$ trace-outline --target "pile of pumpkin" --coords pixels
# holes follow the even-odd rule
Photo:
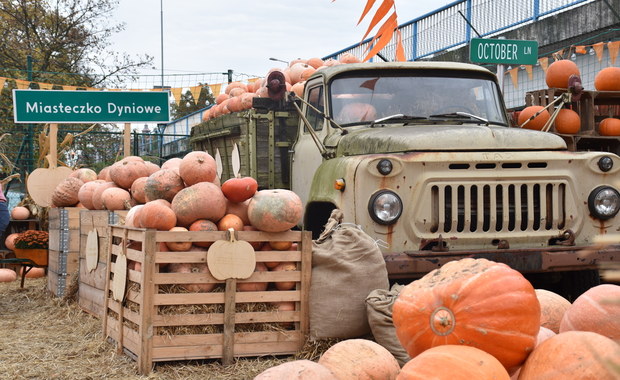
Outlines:
[[[32,214],[29,208],[24,206],[16,206],[11,209],[10,214],[11,220],[26,220],[30,218]],[[11,282],[17,280],[17,273],[15,270],[8,268],[0,268],[0,282]],[[45,276],[45,268],[41,267],[33,267],[26,273],[25,278],[40,278]],[[19,231],[8,235],[5,239],[5,247],[9,250],[13,251],[15,248],[15,239],[20,235]],[[20,276],[23,275],[24,269],[23,266],[20,270]]]
[[[572,303],[554,292],[534,288],[521,273],[504,264],[481,259],[468,258],[448,263],[404,287],[393,304],[392,318],[396,336],[411,358],[401,367],[390,351],[372,340],[350,339],[339,342],[327,349],[317,361],[299,360],[289,362],[267,369],[253,380],[297,379],[328,380],[368,380],[377,379],[394,380],[459,379],[531,380],[550,379],[609,380],[620,378],[620,286],[612,284],[598,285],[585,292]]]
[[[272,68],[264,78],[258,78],[257,80],[247,83],[236,81],[229,83],[222,94],[217,94],[215,100],[216,104],[204,112],[202,121],[207,121],[222,115],[245,110],[252,108],[252,99],[255,97],[268,97],[268,92],[266,79],[271,72],[276,71],[280,71],[284,76],[286,84],[286,90],[289,92],[294,92],[298,97],[302,97],[306,80],[317,70],[336,65],[350,63],[358,63],[362,61],[351,53],[344,53],[338,60],[332,59],[325,60],[316,57],[308,59],[304,59],[298,58],[289,62],[288,66],[284,69],[276,68]]]
[[[247,230],[276,233],[288,231],[297,225],[302,216],[302,204],[300,199],[293,191],[282,189],[270,189],[258,190],[258,182],[252,177],[231,178],[221,184],[216,172],[216,162],[208,152],[194,150],[183,157],[172,158],[164,162],[160,167],[137,156],[128,156],[96,173],[92,169],[84,168],[77,169],[57,186],[52,194],[53,207],[83,207],[90,210],[128,210],[123,224],[130,227],[155,229],[161,231],[225,231],[231,228],[236,231]],[[159,245],[160,251],[174,251],[207,250],[212,242],[166,242]],[[169,264],[167,270],[171,272],[188,273],[195,271],[208,272],[207,264]],[[269,263],[257,262],[256,271],[277,270],[296,270],[294,263],[283,262]],[[271,250],[296,250],[292,242],[266,242],[254,249]],[[265,290],[267,283],[239,283],[238,290]],[[190,291],[211,291],[215,284],[200,284],[196,286],[187,285]],[[275,285],[295,287],[295,284],[283,283]]]
[[[577,65],[573,61],[566,59],[554,61],[548,68],[545,74],[546,85],[550,88],[568,89],[569,85],[569,80],[572,75],[580,76],[580,71]],[[524,108],[518,115],[518,124],[528,129],[542,130],[551,117],[549,111],[540,105],[534,105]],[[579,132],[581,128],[581,122],[580,115],[572,109],[568,108],[563,108],[559,112],[554,122],[555,129],[558,133],[565,134],[575,134]],[[594,86],[597,91],[620,91],[620,67],[607,67],[602,69],[595,75]],[[598,124],[598,133],[602,136],[620,136],[620,119],[609,115],[603,117]],[[618,111],[618,105],[615,107],[604,106],[606,110]]]

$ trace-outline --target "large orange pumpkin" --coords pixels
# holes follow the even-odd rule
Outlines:
[[[135,180],[132,185],[130,189],[131,196],[137,203],[142,204],[147,202],[146,197],[144,189],[145,189],[146,182],[149,177],[140,177]]]
[[[112,181],[101,183],[96,185],[96,186],[92,192],[91,200],[93,209],[98,210],[103,210],[104,208],[102,197],[103,192],[107,189],[111,187],[118,187],[116,183]]]
[[[226,214],[233,214],[238,216],[242,220],[244,225],[251,225],[248,216],[248,212],[247,212],[250,201],[250,199],[246,200],[246,201],[238,203],[227,200],[226,205]]]
[[[262,231],[271,232],[284,232],[294,227],[301,220],[303,209],[302,202],[298,195],[289,190],[281,189],[266,189],[259,191],[252,197],[248,206],[248,215],[251,225]]]
[[[95,210],[95,207],[93,203],[93,195],[99,184],[107,183],[106,181],[97,179],[98,180],[90,181],[83,184],[80,188],[78,192],[78,198],[79,202],[86,208],[90,210]]]
[[[205,219],[200,219],[193,222],[188,228],[189,231],[218,231],[217,225],[212,221]],[[211,246],[213,242],[209,241],[200,242],[202,241],[196,241],[192,243],[199,247],[203,247],[207,248]]]
[[[171,202],[176,194],[185,187],[184,181],[176,170],[172,169],[161,169],[147,177],[144,187],[145,201],[149,201],[157,199],[164,199]]]
[[[29,271],[25,274],[25,278],[41,278],[46,276],[45,268],[41,267],[31,267]],[[25,269],[23,266],[20,270],[20,276],[24,276]]]
[[[139,226],[145,228],[152,228],[157,230],[166,231],[170,230],[172,227],[176,226],[177,218],[168,201],[161,199],[156,200],[145,203],[136,216],[140,217]]]
[[[190,250],[192,246],[192,242],[188,242],[182,241],[184,242],[176,241],[169,241],[165,242],[166,245],[170,251],[186,251]],[[176,226],[171,228],[169,231],[176,232],[184,232],[188,231],[188,229],[184,227]]]
[[[547,109],[543,110],[544,106],[529,106],[522,110],[519,114],[518,118],[518,122],[519,126],[520,126],[526,123],[522,128],[537,130],[542,130],[544,126],[551,117]],[[529,118],[535,115],[538,111],[543,111],[533,119],[528,121]]]
[[[77,178],[81,180],[82,182],[86,183],[92,181],[97,180],[98,175],[95,171],[89,168],[80,168],[75,170],[68,176]]]
[[[620,67],[608,67],[601,70],[596,74],[594,82],[594,86],[596,90],[601,91],[620,91]]]
[[[84,182],[76,177],[67,177],[57,185],[52,194],[51,200],[53,205],[57,207],[71,207],[76,205],[79,201],[78,197],[78,193]]]
[[[231,178],[227,180],[223,183],[221,187],[222,191],[228,200],[239,203],[251,198],[255,194],[258,189],[258,184],[255,178],[249,177],[241,177],[237,178]]]
[[[400,370],[400,366],[392,354],[385,348],[379,344],[373,341],[365,339],[348,339],[339,342],[333,345],[324,352],[319,359],[318,363],[326,367],[332,371],[338,380],[348,380],[352,379],[361,380],[372,380],[376,379],[389,380],[395,379]]]
[[[6,248],[10,250],[14,250],[15,248],[15,240],[19,235],[19,233],[12,233],[8,235],[5,240],[5,244]]]
[[[334,380],[336,379],[333,373],[328,369],[320,364],[309,360],[303,359],[283,363],[273,367],[271,367],[257,375],[253,380],[326,380]]]
[[[570,60],[565,59],[563,60],[559,60],[554,62],[548,66],[545,76],[546,82],[549,88],[568,88],[568,82],[571,75],[580,75],[580,71],[576,63]]]
[[[101,197],[102,203],[105,210],[123,210],[131,208],[131,196],[129,192],[125,189],[117,187],[111,187],[102,191]]]
[[[541,307],[541,326],[549,329],[556,333],[559,333],[560,324],[565,312],[571,305],[570,301],[558,294],[548,290],[542,289],[536,289],[535,291]]]
[[[543,379],[556,380],[574,379],[585,380],[618,380],[618,358],[620,358],[620,345],[611,339],[596,333],[584,331],[568,331],[556,335],[542,342],[529,356],[520,371],[519,380],[539,380]]]
[[[116,183],[120,187],[126,189],[130,189],[135,179],[142,177],[146,177],[150,175],[150,168],[146,165],[144,160],[140,157],[134,156],[128,156],[110,166],[109,172],[111,180]]]
[[[207,219],[216,222],[225,215],[226,209],[226,200],[220,188],[216,185],[210,182],[199,182],[178,192],[172,201],[172,208],[176,215],[180,226],[188,226],[195,221],[199,219]]]
[[[269,282],[257,282],[259,281],[251,282],[244,282],[247,280],[237,280],[237,291],[243,291],[241,292],[252,291],[264,291],[268,289]],[[254,272],[266,272],[268,269],[263,262],[256,262],[256,266]]]
[[[578,133],[581,127],[581,121],[580,117],[578,113],[570,109],[561,109],[558,113],[554,123],[557,132],[563,134],[574,134]]]
[[[532,285],[522,274],[506,265],[484,259],[467,258],[447,263],[404,287],[393,305],[393,320],[399,340],[410,356],[414,357],[425,350],[435,346],[447,344],[463,344],[479,348],[496,357],[509,372],[517,369],[523,362],[534,347],[540,326],[540,306]]]
[[[179,174],[187,186],[190,186],[200,182],[212,182],[216,176],[216,163],[214,158],[209,153],[202,151],[194,151],[186,154],[182,159],[179,166]]]
[[[17,274],[14,270],[7,268],[0,268],[0,282],[11,282],[16,280],[17,278]]]
[[[423,380],[437,378],[444,378],[454,380],[465,380],[484,379],[507,380],[510,378],[508,373],[501,363],[494,357],[488,353],[475,347],[460,345],[443,345],[433,347],[425,351],[413,358],[404,365],[396,380]]]
[[[599,134],[603,136],[620,136],[620,119],[614,118],[604,118],[599,124]]]
[[[176,169],[178,173],[178,169],[182,160],[183,159],[179,157],[175,157],[167,160],[161,165],[161,169]]]
[[[238,216],[234,214],[225,214],[217,223],[218,230],[222,231],[226,231],[230,229],[237,231],[243,230],[244,224],[242,219]]]
[[[559,333],[576,330],[595,332],[615,340],[620,340],[620,285],[610,284],[601,284],[591,288],[579,296],[565,312],[560,324]]]

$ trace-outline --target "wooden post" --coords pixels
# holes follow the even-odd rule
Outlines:
[[[57,142],[58,124],[52,123],[50,126],[49,134],[50,144],[50,148],[49,155],[47,156],[49,164],[49,168],[52,169],[57,167]]]
[[[224,315],[223,338],[223,344],[222,365],[229,365],[233,363],[234,355],[234,339],[235,323],[236,291],[236,279],[230,278],[226,280],[225,296]]]
[[[131,138],[131,133],[130,129],[131,123],[125,123],[124,126],[124,136],[123,140],[124,144],[124,157],[127,157],[131,155],[131,148],[130,144]]]

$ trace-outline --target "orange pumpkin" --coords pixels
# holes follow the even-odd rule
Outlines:
[[[192,246],[192,242],[184,242],[170,241],[166,241],[165,243],[169,250],[172,251],[188,251]],[[182,231],[184,232],[189,230],[187,228],[178,226],[174,226],[176,227],[172,227],[169,231],[175,232]]]
[[[81,204],[87,209],[91,210],[95,210],[95,206],[93,204],[93,195],[95,190],[99,184],[105,183],[106,181],[97,179],[98,180],[90,181],[83,184],[80,188],[78,192],[78,199]]]
[[[575,62],[565,59],[563,60],[559,60],[554,62],[548,66],[545,76],[546,82],[549,88],[568,88],[568,82],[571,75],[575,75],[580,76],[580,72],[578,67]]]
[[[221,104],[226,100],[230,98],[230,95],[225,93],[223,93],[216,96],[215,101],[217,105]]]
[[[405,364],[396,379],[399,380],[423,380],[435,378],[440,374],[446,374],[445,378],[457,379],[483,379],[508,380],[510,377],[507,371],[497,359],[488,353],[478,348],[464,345],[453,345],[452,344],[432,347],[413,358]]]
[[[29,209],[27,207],[23,206],[15,206],[11,211],[11,219],[18,220],[25,220],[29,218],[31,214]]]
[[[342,54],[339,59],[340,62],[343,63],[358,63],[362,62],[362,60],[352,54],[347,52],[347,53]]]
[[[233,214],[238,216],[242,220],[244,225],[249,225],[250,223],[247,212],[250,200],[250,199],[246,200],[246,201],[238,203],[227,200],[226,203],[226,214]]]
[[[324,65],[324,61],[321,58],[315,57],[308,59],[306,63],[316,69]]]
[[[57,207],[71,207],[76,205],[79,201],[78,197],[78,193],[84,182],[79,179],[75,177],[67,177],[58,184],[54,190],[52,194],[51,200],[53,204]]]
[[[603,136],[620,136],[620,119],[614,118],[604,118],[599,124],[599,134]]]
[[[104,208],[102,197],[103,192],[107,189],[113,187],[118,187],[115,182],[110,181],[110,182],[98,183],[92,192],[91,200],[93,209],[96,210],[103,210]]]
[[[565,312],[561,321],[559,331],[560,333],[577,330],[595,332],[615,340],[620,340],[620,285],[610,284],[601,284],[591,288],[579,296]]]
[[[558,113],[554,122],[555,128],[558,133],[565,134],[574,134],[578,133],[581,127],[581,121],[580,117],[578,113],[570,109],[561,109]]]
[[[190,186],[200,182],[212,182],[216,176],[216,164],[214,158],[209,153],[202,151],[195,151],[188,153],[183,157],[179,166],[179,174],[187,186]]]
[[[249,242],[256,251],[259,250],[261,250],[264,244],[263,242]],[[244,225],[243,230],[244,231],[259,231],[254,226],[248,225]],[[270,250],[272,249],[267,249]]]
[[[141,157],[135,156],[128,156],[110,166],[109,174],[112,181],[122,188],[129,189],[135,180],[140,177],[146,177],[150,175],[150,170]]]
[[[81,180],[82,182],[86,183],[92,181],[97,180],[98,175],[95,171],[89,168],[80,168],[75,170],[68,176],[77,178]]]
[[[5,240],[5,244],[6,248],[10,250],[14,250],[15,248],[15,240],[19,235],[19,233],[12,233],[8,235]]]
[[[188,228],[189,231],[218,231],[217,225],[213,222],[209,220],[205,219],[200,219],[193,222]],[[211,246],[213,242],[201,242],[197,241],[193,243],[193,244],[199,247],[207,248]]]
[[[544,289],[536,289],[535,291],[541,307],[541,326],[549,329],[556,333],[559,333],[560,324],[566,311],[571,305],[570,301],[558,294]]]
[[[107,166],[103,168],[102,168],[98,174],[98,179],[103,181],[108,182],[112,181],[110,175],[110,168],[111,167]]]
[[[297,96],[300,98],[303,98],[304,88],[305,90],[305,85],[306,81],[302,81],[293,85],[291,89],[295,94]]]
[[[266,291],[269,284],[268,282],[243,282],[246,280],[237,280],[237,291],[243,291],[241,292],[250,291]],[[269,269],[261,262],[256,262],[256,266],[254,272],[265,272]]]
[[[169,263],[166,271],[173,273],[197,273],[210,274],[207,264],[203,263]],[[198,283],[180,284],[180,286],[190,292],[209,292],[213,290],[217,283],[213,282],[214,283]]]
[[[222,231],[226,231],[232,228],[233,230],[238,231],[243,230],[244,224],[241,218],[236,215],[232,214],[226,214],[217,222],[217,226],[218,230]]]
[[[14,270],[7,268],[0,268],[0,282],[11,282],[16,280],[17,278],[17,274]]]
[[[178,192],[172,201],[172,209],[177,217],[179,225],[184,226],[188,226],[195,221],[199,219],[207,219],[216,222],[224,216],[226,211],[226,199],[218,186],[210,182],[199,182]]]
[[[168,231],[175,226],[177,222],[177,218],[168,201],[161,199],[156,200],[145,203],[140,210],[138,215],[140,219],[139,223],[142,228],[151,228],[163,231]]]
[[[523,125],[523,128],[537,130],[542,130],[544,126],[551,117],[547,109],[543,110],[543,106],[535,106],[529,106],[522,110],[519,114],[518,118],[518,122],[519,126]],[[540,111],[543,111],[533,119],[528,121],[528,119]],[[522,124],[527,123],[524,125]]]
[[[584,331],[568,331],[556,335],[544,341],[531,353],[520,371],[519,380],[562,379],[597,380],[611,380],[618,379],[617,369],[611,364],[616,362],[620,356],[620,345],[611,339],[596,333]]]
[[[157,199],[164,199],[171,202],[176,194],[185,187],[184,181],[176,170],[172,169],[161,169],[147,177],[144,187],[144,193],[146,202]]]
[[[496,357],[509,372],[517,369],[523,362],[534,347],[540,326],[540,306],[534,289],[530,283],[522,274],[506,265],[484,259],[467,258],[447,263],[404,287],[393,305],[393,320],[399,340],[410,356],[414,357],[429,348],[444,344],[464,344],[477,347]]]
[[[222,191],[228,200],[238,203],[243,202],[251,198],[255,194],[258,189],[258,184],[255,178],[249,177],[240,177],[238,178],[231,178],[227,180],[223,183],[221,187]]]
[[[145,186],[146,182],[149,177],[140,177],[135,180],[132,185],[130,189],[131,196],[137,203],[141,204],[146,203]]]
[[[271,271],[296,271],[297,269],[296,263],[292,262],[279,262]],[[294,281],[278,281],[274,283],[278,290],[290,290],[295,288],[296,282]]]
[[[183,159],[179,157],[175,157],[167,160],[161,165],[161,169],[176,169],[178,173],[178,169],[182,160]]]
[[[334,380],[335,378],[333,373],[325,367],[315,362],[304,359],[286,362],[269,368],[257,375],[253,380],[280,380],[284,379],[289,380]]]
[[[400,370],[400,366],[392,354],[385,348],[379,344],[373,341],[364,339],[347,339],[339,342],[333,345],[324,352],[319,359],[318,363],[330,369],[338,380],[344,380],[357,379],[361,380],[384,379],[395,379]]]
[[[271,232],[284,232],[296,226],[300,221],[302,216],[303,208],[301,200],[298,195],[289,190],[281,189],[265,189],[255,193],[248,206],[248,215],[251,225],[262,231]]]
[[[244,90],[242,91],[247,91],[247,85],[241,82],[237,81],[233,81],[228,84],[225,89],[225,93],[231,95],[231,91],[238,88]]]
[[[45,268],[41,267],[31,267],[29,271],[25,274],[25,278],[41,278],[46,276]],[[20,270],[20,276],[23,276],[25,268],[23,266]]]
[[[125,217],[124,224],[125,226],[130,227],[136,227],[138,228],[142,226],[136,224],[136,221],[139,220],[138,213],[138,211],[143,207],[143,203],[139,205],[133,206],[127,213]]]
[[[601,70],[596,74],[594,82],[594,86],[596,90],[601,91],[620,91],[620,67],[608,67]]]
[[[131,197],[130,192],[126,190],[118,187],[111,187],[102,191],[101,197],[102,203],[105,210],[123,210],[131,208],[130,203]]]

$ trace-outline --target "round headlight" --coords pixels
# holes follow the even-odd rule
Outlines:
[[[608,156],[604,156],[599,159],[598,163],[597,163],[600,170],[604,172],[606,172],[610,171],[613,167],[613,159]]]
[[[614,188],[607,186],[599,186],[590,193],[588,200],[588,206],[591,214],[596,218],[604,220],[614,217],[620,209],[620,193]]]
[[[377,223],[386,225],[395,223],[401,215],[403,206],[401,199],[396,193],[388,190],[381,190],[373,195],[370,200],[368,207],[371,218]]]
[[[386,175],[390,174],[393,169],[393,165],[391,161],[387,159],[383,159],[378,162],[377,167],[377,169],[381,175]]]

